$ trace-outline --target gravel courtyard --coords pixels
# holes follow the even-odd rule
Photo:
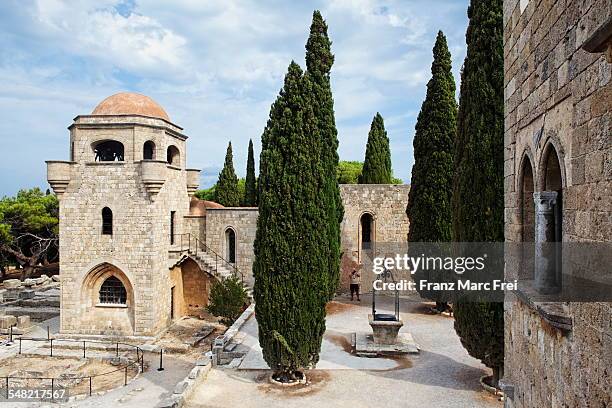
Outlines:
[[[361,302],[351,302],[344,298],[339,298],[328,306],[327,328],[317,369],[306,372],[310,383],[302,387],[281,388],[271,385],[267,380],[269,372],[265,367],[257,340],[257,324],[254,316],[240,329],[246,335],[243,343],[251,349],[237,369],[220,368],[211,370],[205,382],[198,387],[186,405],[191,408],[218,407],[335,407],[433,407],[500,408],[504,404],[480,387],[479,378],[491,372],[479,362],[469,356],[462,346],[453,328],[453,318],[430,314],[422,302],[401,300],[401,312],[404,323],[402,330],[410,332],[421,349],[420,354],[399,358],[360,358],[350,354],[350,334],[354,332],[371,332],[366,316],[371,312],[371,297],[363,296]],[[392,310],[390,299],[384,299],[386,310]]]

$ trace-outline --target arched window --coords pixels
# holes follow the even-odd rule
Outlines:
[[[549,148],[545,164],[545,168],[544,191],[555,191],[560,192],[562,188],[562,179],[561,174],[560,165],[557,153],[552,145]]]
[[[109,276],[103,283],[100,288],[99,295],[99,299],[100,303],[107,304],[126,304],[127,297],[127,293],[125,288],[121,281],[115,276]]]
[[[99,142],[93,146],[95,157],[95,161],[124,161],[124,147],[122,143],[117,141],[111,140]]]
[[[554,225],[554,230],[555,242],[562,242],[563,210],[563,199],[561,165],[556,151],[552,144],[549,147],[545,157],[544,178],[544,183],[543,190],[557,192],[554,215],[555,220]]]
[[[176,166],[180,166],[180,153],[177,147],[172,145],[168,147],[167,152],[167,160],[168,164]]]
[[[112,235],[113,233],[113,216],[112,211],[109,207],[104,207],[102,210],[102,234],[105,235]]]
[[[372,249],[373,237],[373,216],[369,213],[364,213],[361,217],[360,221],[361,227],[361,249],[368,250]]]
[[[226,258],[228,262],[232,263],[236,263],[236,239],[235,232],[232,228],[228,228],[225,232],[226,242]]]
[[[150,141],[148,141],[144,143],[143,148],[143,159],[146,160],[153,160],[155,155],[155,146],[154,142]]]
[[[521,208],[521,222],[522,226],[521,235],[521,240],[524,242],[534,242],[535,226],[535,209],[533,196],[534,188],[534,179],[532,166],[529,157],[525,156],[524,158],[521,175],[522,174],[520,190]]]

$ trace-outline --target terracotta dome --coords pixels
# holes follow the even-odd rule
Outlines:
[[[190,208],[189,215],[194,216],[205,216],[207,208],[224,208],[224,206],[215,202],[211,201],[197,199],[196,197],[192,197],[190,201]]]
[[[91,115],[140,115],[164,119],[170,121],[169,117],[163,108],[159,104],[149,97],[141,94],[125,92],[123,93],[118,93],[108,97],[98,104]]]

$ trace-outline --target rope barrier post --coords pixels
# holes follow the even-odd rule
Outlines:
[[[9,331],[10,334],[8,335],[10,336],[9,339],[9,343],[12,344],[13,342],[13,326],[10,326]]]
[[[162,371],[164,370],[163,365],[163,349],[160,348],[160,364],[158,369],[156,370],[158,371]]]
[[[90,375],[89,380],[89,396],[93,395],[92,394],[92,378]]]
[[[86,341],[83,341],[83,357],[85,360],[86,356]]]
[[[117,341],[116,346],[116,355],[118,358],[119,350],[119,344]]]
[[[20,336],[19,341],[19,354],[22,354],[22,339]]]
[[[54,378],[51,378],[51,401],[55,400],[54,399]]]
[[[50,356],[53,357],[53,339],[50,339]]]
[[[5,381],[6,389],[6,397],[8,401],[9,395],[9,377],[6,377],[6,383]]]
[[[144,370],[144,349],[141,353],[141,362],[140,360],[141,366],[141,371],[143,374]]]
[[[50,338],[50,327],[51,326],[47,325],[47,340],[51,339]]]
[[[128,368],[127,364],[125,368],[124,380],[124,384],[126,387],[127,383],[128,372]]]

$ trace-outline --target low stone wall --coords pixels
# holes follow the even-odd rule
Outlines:
[[[506,400],[506,408],[531,407],[573,407],[584,406],[586,400],[589,406],[607,406],[612,403],[609,387],[609,369],[611,361],[612,339],[609,329],[612,307],[610,303],[570,303],[568,310],[573,317],[572,331],[565,333],[545,323],[540,315],[523,301],[517,299],[506,303],[505,318],[506,324],[505,328],[506,348],[505,368],[508,380],[514,388],[514,396]]]
[[[191,370],[187,377],[176,385],[173,393],[158,405],[159,408],[179,408],[183,406],[185,402],[192,394],[196,387],[200,385],[205,379],[212,366],[209,357],[196,362],[195,366]]]

